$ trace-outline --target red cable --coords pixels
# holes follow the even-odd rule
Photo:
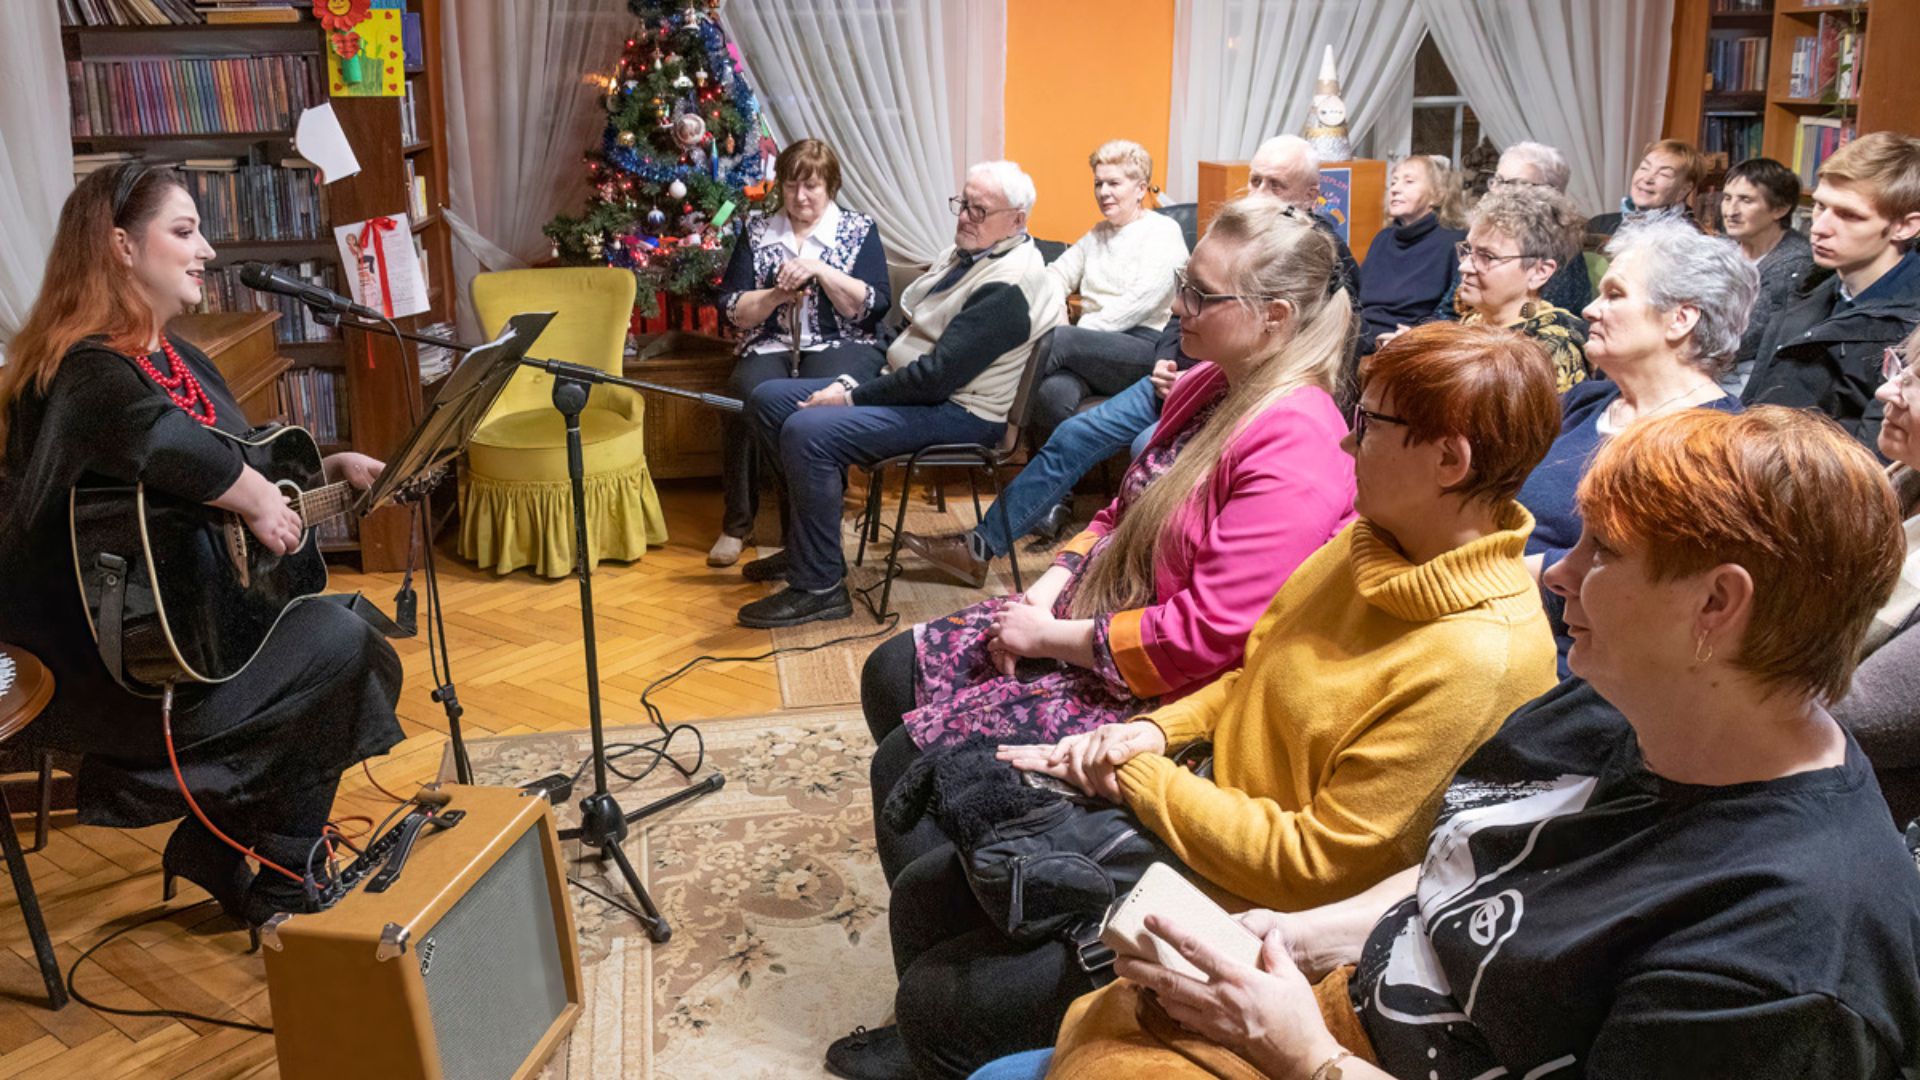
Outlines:
[[[396,803],[404,805],[411,801],[395,794],[387,789],[376,780],[367,763],[364,759],[361,763],[365,774],[369,782],[383,795]],[[371,823],[369,819],[369,827]]]
[[[186,784],[178,762],[170,725],[171,708],[173,697],[173,685],[170,680],[164,685],[162,703],[163,733],[174,778],[189,808],[198,821],[219,840],[245,855],[254,859],[264,868],[271,869],[304,886],[304,878],[269,860],[232,839],[214,825],[194,799]]]

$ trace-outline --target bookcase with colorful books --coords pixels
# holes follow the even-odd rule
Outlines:
[[[388,214],[408,214],[429,295],[429,312],[397,321],[405,328],[452,320],[450,238],[438,210],[446,201],[445,157],[435,138],[443,128],[436,60],[425,47],[438,32],[438,0],[404,0],[407,34],[406,97],[331,98],[361,165],[361,173],[326,186],[293,146],[293,129],[303,109],[329,100],[322,31],[305,0],[60,0],[77,174],[135,158],[180,166],[217,255],[205,279],[207,311],[277,310],[276,347],[292,364],[279,385],[282,414],[314,432],[326,451],[351,448],[379,456],[391,453],[420,411],[423,394],[414,357],[386,341],[324,325],[291,298],[254,292],[238,282],[239,263],[261,260],[337,292],[346,290],[334,229]],[[408,543],[405,513],[385,513],[362,520],[355,536],[334,535],[327,549],[357,552],[369,570],[403,566]]]
[[[1819,166],[1836,150],[1858,134],[1878,130],[1920,131],[1920,66],[1910,61],[1920,43],[1920,3],[1915,0],[1781,0],[1775,14],[1764,148],[1767,155],[1795,169],[1810,194]]]

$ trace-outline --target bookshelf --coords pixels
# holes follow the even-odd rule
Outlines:
[[[1810,179],[1822,159],[1819,129],[1829,129],[1824,148],[1829,153],[1842,137],[1883,129],[1920,134],[1920,67],[1909,62],[1920,46],[1920,3],[1915,0],[1862,0],[1838,3],[1810,3],[1805,0],[1676,0],[1665,129],[1667,136],[1692,142],[1704,151],[1726,150],[1726,159],[1711,161],[1707,185],[1716,189],[1726,166],[1743,158],[1752,147],[1715,147],[1710,138],[1717,120],[1723,136],[1736,115],[1758,131],[1758,153],[1783,162]],[[1754,38],[1765,43],[1764,88],[1723,86],[1714,59],[1726,59],[1723,42]],[[1854,78],[1853,90],[1836,92],[1835,75]],[[1839,72],[1848,54],[1858,60],[1852,70]]]
[[[63,13],[84,13],[100,25],[63,25],[62,41],[75,108],[72,128],[77,170],[108,165],[125,155],[182,166],[217,254],[208,277],[208,313],[273,311],[274,350],[288,367],[277,386],[279,410],[330,434],[325,450],[353,449],[382,458],[394,452],[425,400],[413,353],[382,338],[321,326],[293,301],[254,293],[238,284],[237,263],[254,260],[278,263],[335,291],[347,291],[332,229],[377,216],[408,213],[429,286],[430,311],[396,321],[406,330],[453,320],[449,228],[438,212],[447,200],[442,89],[438,66],[440,0],[406,0],[405,8],[421,21],[421,61],[407,67],[407,98],[328,98],[322,32],[306,3],[262,4],[276,21],[206,22],[182,0],[165,0],[172,21],[161,25],[119,25],[137,5],[124,0],[62,0]],[[294,151],[291,130],[302,108],[331,100],[363,170],[323,188]],[[406,512],[389,509],[359,521],[357,535],[329,539],[325,551],[357,554],[364,570],[403,569],[408,555],[410,522]]]

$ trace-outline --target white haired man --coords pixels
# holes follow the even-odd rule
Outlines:
[[[1002,437],[1017,387],[1035,340],[1065,320],[1064,296],[1025,229],[1036,195],[1032,179],[1012,161],[977,163],[968,170],[962,194],[949,200],[957,219],[955,243],[898,298],[907,322],[887,351],[887,368],[874,379],[781,379],[760,384],[748,399],[746,414],[770,461],[777,461],[785,491],[787,548],[742,568],[749,581],[786,580],[788,589],[740,608],[738,622],[751,627],[780,627],[852,615],[839,532],[847,469],[938,443],[995,443]]]

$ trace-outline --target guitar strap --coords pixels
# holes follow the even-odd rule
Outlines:
[[[127,571],[127,559],[111,553],[101,552],[96,559],[95,576],[100,598],[96,629],[97,648],[108,671],[115,680],[125,686],[128,682],[122,666],[122,629]]]

